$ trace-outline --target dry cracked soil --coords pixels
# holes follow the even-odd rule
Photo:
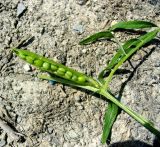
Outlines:
[[[84,46],[80,46],[78,43],[81,39],[96,32],[104,30],[109,27],[112,23],[127,20],[145,20],[153,22],[160,26],[160,0],[61,0],[0,0],[0,147],[4,146],[33,147],[31,146],[50,147],[105,147],[110,146],[125,147],[134,146],[138,147],[147,146],[156,146],[156,137],[138,123],[123,111],[118,117],[113,127],[109,146],[108,144],[102,145],[100,140],[102,131],[103,117],[105,110],[107,106],[107,102],[91,93],[82,90],[58,83],[43,81],[37,78],[37,75],[40,71],[22,61],[12,53],[11,48],[16,46],[22,39],[28,36],[33,38],[22,47],[24,48],[53,59],[63,64],[92,76],[96,77],[116,51],[116,45],[108,41],[100,41],[90,45]],[[122,102],[143,116],[154,122],[156,127],[160,129],[160,43],[153,42],[136,53],[131,59],[131,61],[136,70],[132,76],[132,72],[116,75],[111,84],[111,88],[116,96],[122,90]],[[116,37],[123,41],[132,36],[129,34],[118,34]],[[133,71],[127,61],[123,67],[131,71]],[[124,83],[130,77],[129,81]]]

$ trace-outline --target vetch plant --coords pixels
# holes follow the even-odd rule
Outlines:
[[[39,78],[49,80],[54,80],[61,83],[89,90],[102,96],[108,100],[108,106],[104,117],[104,121],[102,137],[101,141],[104,144],[108,138],[112,128],[112,126],[119,112],[119,109],[123,110],[142,125],[156,136],[160,141],[160,133],[157,128],[154,127],[153,123],[143,117],[126,106],[120,102],[117,98],[113,96],[112,92],[109,89],[109,85],[115,73],[123,63],[127,60],[140,48],[148,43],[156,37],[157,33],[160,33],[160,28],[154,24],[149,22],[136,20],[133,21],[120,22],[112,26],[105,31],[99,32],[92,35],[80,41],[79,45],[85,45],[90,44],[102,39],[108,39],[113,41],[117,43],[119,47],[118,48],[117,52],[103,70],[99,73],[97,80],[89,76],[79,72],[71,68],[65,66],[52,60],[39,55],[29,51],[16,48],[11,49],[16,53],[17,57],[18,56],[25,61],[34,66],[38,68],[42,71],[49,73],[50,75],[46,74],[38,75]],[[151,31],[145,32],[145,34],[139,36],[139,37],[128,40],[122,45],[114,35],[117,31],[125,30],[126,31],[140,31],[140,29],[146,29],[155,28]],[[105,76],[107,72],[108,76],[106,78]]]

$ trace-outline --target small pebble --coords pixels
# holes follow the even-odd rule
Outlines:
[[[11,106],[7,105],[6,108],[7,110],[11,110],[12,109]]]
[[[52,85],[55,85],[56,83],[56,81],[55,80],[51,80],[48,82]]]
[[[80,5],[82,5],[87,4],[85,3],[89,0],[76,0],[76,3]]]
[[[84,26],[80,24],[75,24],[72,29],[73,29],[74,32],[78,34],[82,34],[84,31]]]
[[[74,130],[70,130],[66,135],[66,137],[70,140],[71,139],[75,139],[79,136]]]
[[[0,140],[0,147],[4,147],[6,145],[6,141],[4,140]]]
[[[156,67],[160,67],[160,61],[156,61],[155,66]]]
[[[118,21],[114,20],[111,22],[111,26],[115,25],[117,22]]]
[[[19,123],[23,120],[22,119],[19,115],[17,118],[17,123]]]
[[[83,48],[82,53],[86,53],[87,51],[88,50],[84,49]]]
[[[21,0],[19,4],[18,3],[17,12],[17,16],[19,16],[24,12],[26,8],[22,2]]]
[[[53,128],[51,127],[48,128],[48,133],[51,134],[53,133]]]
[[[31,71],[31,66],[29,64],[25,64],[23,67],[25,71]]]

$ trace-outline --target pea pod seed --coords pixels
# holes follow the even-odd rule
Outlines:
[[[61,71],[57,70],[57,72],[56,72],[58,76],[64,76],[65,73]]]
[[[58,70],[65,73],[67,71],[63,68],[59,68]]]
[[[69,71],[68,70],[65,74],[65,78],[70,79],[71,79],[72,75],[73,74]]]
[[[44,62],[42,66],[43,68],[47,70],[50,69],[51,66],[50,63]]]
[[[57,70],[57,74],[61,76],[63,76],[65,74],[66,70],[64,68],[60,68]]]
[[[72,78],[72,80],[76,82],[77,80],[77,76],[74,75]]]
[[[30,56],[27,56],[26,59],[27,62],[31,64],[33,64],[34,58]]]
[[[53,65],[51,65],[51,70],[55,71],[59,68],[57,66]]]
[[[34,63],[36,66],[41,67],[43,63],[43,61],[41,60],[35,60]]]
[[[78,82],[80,83],[84,83],[86,80],[84,76],[80,76],[79,78],[78,76]]]

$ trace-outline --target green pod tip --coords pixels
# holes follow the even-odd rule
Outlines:
[[[15,48],[14,48],[11,50],[17,54],[15,55],[18,55],[21,59],[25,59],[27,57],[17,49]]]

